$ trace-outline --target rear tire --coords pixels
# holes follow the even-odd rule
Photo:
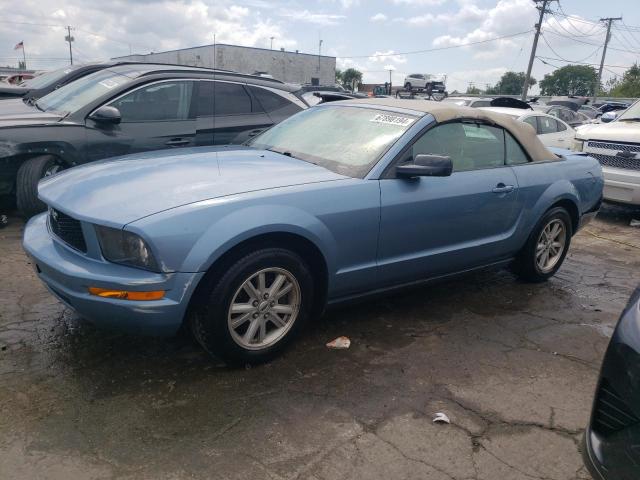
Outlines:
[[[200,291],[199,305],[194,308],[189,319],[192,331],[196,339],[206,351],[221,358],[231,365],[260,363],[268,361],[282,352],[301,330],[312,313],[314,298],[314,282],[309,268],[302,258],[292,251],[280,248],[265,248],[245,255],[234,262]],[[288,288],[288,292],[278,295]]]
[[[561,207],[555,207],[546,212],[533,229],[525,245],[519,254],[513,266],[514,272],[522,279],[529,282],[537,283],[546,281],[555,274],[562,264],[568,251],[573,233],[571,219],[567,211]]]
[[[55,157],[50,155],[44,155],[32,158],[23,162],[17,173],[16,188],[16,199],[18,209],[23,216],[28,218],[45,210],[46,206],[43,202],[38,199],[38,182],[43,178],[54,174],[62,169],[61,165]]]

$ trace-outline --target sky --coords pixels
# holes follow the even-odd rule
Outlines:
[[[135,53],[145,53],[214,43],[214,34],[217,42],[268,48],[282,48],[317,54],[320,40],[322,54],[336,56],[338,68],[354,67],[363,72],[365,84],[388,81],[390,69],[394,84],[402,84],[405,76],[411,73],[446,74],[448,91],[465,91],[471,82],[481,88],[496,82],[506,70],[526,71],[538,15],[533,0],[151,0],[22,0],[18,2],[0,0],[0,65],[16,65],[23,52],[14,50],[16,43],[24,41],[28,67],[39,69],[60,67],[69,64],[68,44],[64,40],[67,24],[72,27],[74,61],[93,61]],[[606,30],[599,18],[623,16],[623,21],[614,22],[603,80],[622,74],[626,68],[640,59],[640,10],[636,0],[562,0],[550,2],[551,13],[546,15],[533,73],[537,80],[570,61],[599,65]]]

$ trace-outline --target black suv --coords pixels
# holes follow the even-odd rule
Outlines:
[[[37,184],[40,179],[68,167],[104,158],[145,151],[179,147],[241,143],[308,106],[295,94],[300,88],[276,80],[230,72],[192,67],[154,64],[126,64],[101,70],[58,89],[34,102],[24,102],[20,99],[0,100],[0,195],[15,195],[19,209],[26,217],[40,211],[45,207],[37,198]]]
[[[25,99],[37,100],[39,98],[46,95],[54,90],[85,76],[100,70],[129,62],[104,62],[102,63],[95,63],[79,64],[68,66],[42,74],[22,82],[18,85],[4,85],[0,86],[0,99],[13,98],[21,97]]]

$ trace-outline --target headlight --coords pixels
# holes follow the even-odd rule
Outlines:
[[[158,265],[149,247],[141,237],[133,233],[124,230],[95,225],[97,235],[104,258],[115,263],[119,263],[128,265],[153,271],[159,271]]]
[[[583,150],[584,141],[576,138],[574,138],[572,142],[571,149],[571,150],[575,151],[582,152]]]

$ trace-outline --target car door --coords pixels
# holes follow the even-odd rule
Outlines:
[[[500,260],[507,254],[507,244],[518,218],[517,202],[518,186],[512,169],[505,164],[504,145],[504,130],[485,124],[456,121],[435,126],[419,136],[411,146],[400,155],[397,164],[411,161],[417,154],[436,154],[450,156],[453,164],[453,174],[448,177],[420,177],[412,179],[395,178],[392,167],[380,182],[381,196],[381,221],[378,258],[381,282],[391,284],[400,283],[459,271]]]
[[[223,81],[214,81],[214,141],[215,145],[240,144],[263,131],[273,123],[262,107],[250,94],[245,85],[239,83]]]
[[[568,139],[567,132],[568,127],[562,122],[547,115],[540,115],[536,116],[538,127],[538,135],[540,139],[545,146],[564,148],[569,148],[571,143],[571,139]]]
[[[107,105],[117,108],[121,116],[121,123],[104,125],[87,118],[87,156],[89,161],[117,155],[169,148],[193,146],[195,139],[195,120],[192,107],[192,97],[194,82],[190,80],[172,80],[170,81],[159,81],[146,84],[120,96],[114,100],[109,101]]]

